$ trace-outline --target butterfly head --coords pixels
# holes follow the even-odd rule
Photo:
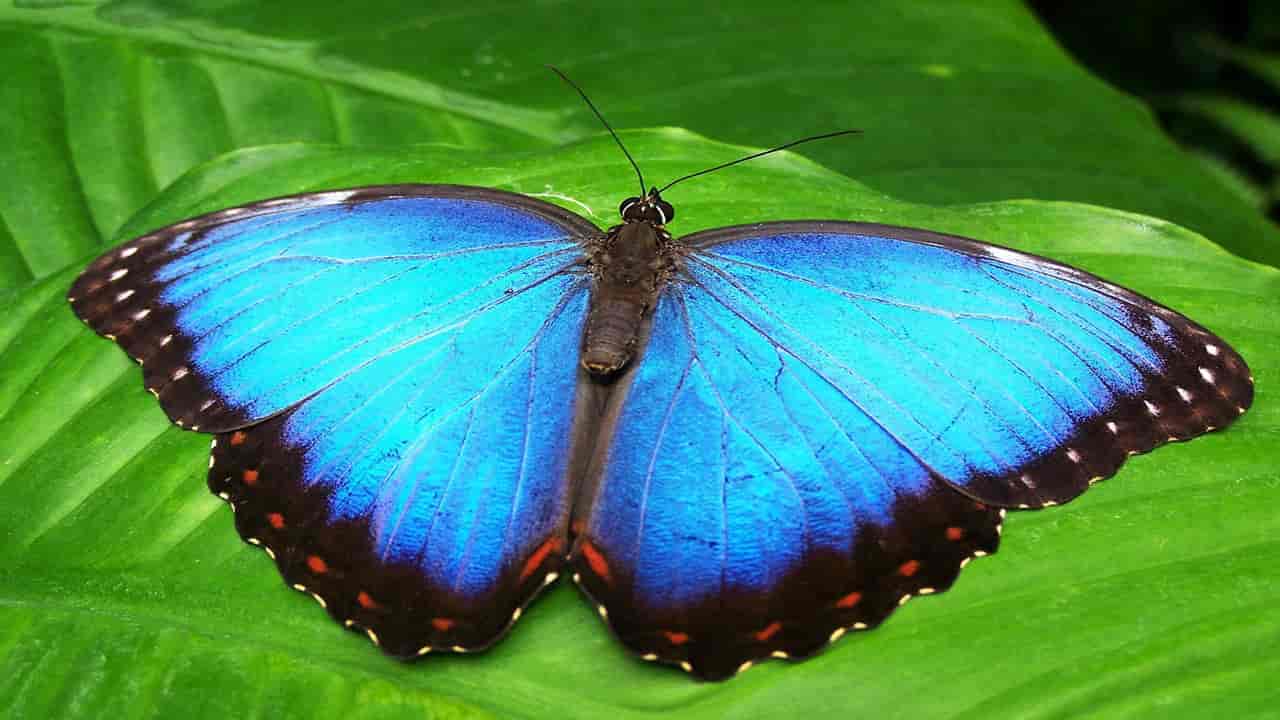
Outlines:
[[[624,222],[645,222],[655,225],[661,226],[671,221],[675,214],[673,206],[662,199],[657,189],[653,188],[643,197],[629,197],[620,204],[620,213]]]

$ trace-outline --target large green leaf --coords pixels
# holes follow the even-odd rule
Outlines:
[[[536,603],[507,640],[483,656],[434,658],[410,667],[385,659],[361,637],[343,631],[305,596],[283,588],[268,558],[236,539],[230,512],[202,487],[208,438],[170,427],[124,354],[77,323],[62,299],[75,267],[13,294],[1,325],[0,526],[0,696],[12,704],[13,717],[240,716],[409,717],[490,712],[500,717],[640,717],[680,709],[691,717],[841,715],[860,709],[891,717],[1068,715],[1198,717],[1208,704],[1241,716],[1265,701],[1280,658],[1263,650],[1280,642],[1280,613],[1275,608],[1279,483],[1275,442],[1280,416],[1266,389],[1280,378],[1280,272],[1235,258],[1196,235],[1164,221],[1081,205],[1028,201],[937,209],[895,200],[792,155],[714,176],[681,192],[681,232],[747,219],[821,217],[892,221],[973,235],[1066,260],[1152,295],[1221,332],[1252,362],[1260,388],[1257,407],[1232,429],[1132,460],[1117,477],[1066,507],[1011,516],[1001,553],[971,565],[953,591],[909,604],[881,629],[842,640],[820,657],[798,664],[769,663],[723,684],[709,685],[628,658],[571,587],[559,587]],[[502,155],[433,148],[363,151],[331,146],[280,146],[238,152],[185,177],[127,228],[131,232],[277,192],[427,178],[535,192],[605,223],[632,182],[610,139],[601,137],[549,151]],[[678,130],[625,132],[625,141],[663,175],[741,152]]]
[[[1260,716],[1270,709],[1280,618],[1275,609],[1279,416],[1267,393],[1280,374],[1280,277],[1163,220],[1044,200],[1085,199],[1179,221],[1248,256],[1275,259],[1275,232],[1162,139],[1145,111],[1072,66],[1016,3],[874,2],[815,8],[804,16],[778,5],[707,15],[694,4],[619,12],[563,3],[526,9],[484,4],[439,11],[398,3],[322,6],[293,3],[34,3],[0,8],[0,179],[0,287],[14,287],[0,304],[0,509],[0,714],[13,717],[474,716],[638,717],[680,710],[693,717],[874,714],[888,716]],[[726,140],[759,145],[852,123],[868,129],[866,139],[809,149],[836,173],[791,156],[760,161],[679,188],[680,232],[751,220],[814,217],[869,219],[967,234],[1071,261],[1159,299],[1219,331],[1250,360],[1259,382],[1257,407],[1231,430],[1135,459],[1117,477],[1068,507],[1011,516],[1002,553],[972,565],[949,594],[909,604],[879,631],[843,640],[825,655],[798,665],[768,664],[719,686],[630,660],[570,588],[540,598],[509,638],[488,654],[399,666],[337,627],[306,598],[283,588],[268,560],[236,539],[228,511],[202,487],[207,439],[169,427],[122,353],[77,324],[62,299],[74,272],[101,245],[203,210],[309,188],[402,181],[463,182],[540,194],[605,224],[634,181],[612,144],[537,62],[563,62],[622,127],[674,123]],[[746,151],[671,129],[624,135],[652,178],[669,178]],[[941,205],[1015,197],[1039,201]],[[456,146],[407,148],[415,140]]]
[[[1026,198],[1085,201],[1166,218],[1195,229],[1242,256],[1280,265],[1280,232],[1161,134],[1147,109],[1074,66],[1017,0],[960,3],[949,0],[809,4],[802,13],[785,4],[760,1],[710,13],[701,3],[664,2],[626,10],[583,2],[528,4],[517,9],[507,4],[345,3],[231,0],[120,0],[103,3],[20,1],[0,6],[0,63],[6,70],[0,89],[0,177],[11,191],[0,196],[0,269],[0,288],[53,272],[113,235],[122,222],[191,165],[233,148],[290,141],[396,144],[437,140],[467,147],[526,149],[596,133],[599,126],[575,96],[541,66],[559,62],[588,88],[618,127],[680,126],[726,141],[761,147],[843,127],[863,127],[865,138],[808,145],[802,153],[896,198],[931,204]]]

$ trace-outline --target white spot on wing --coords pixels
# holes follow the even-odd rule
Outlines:
[[[1181,387],[1177,387],[1176,389],[1179,395],[1183,401],[1188,403],[1192,400],[1193,396],[1190,392]]]
[[[127,247],[120,251],[119,257],[123,259],[129,257],[133,255],[137,252],[138,248],[136,247]]]
[[[994,246],[987,246],[985,249],[990,256],[1008,263],[1015,264],[1021,264],[1025,262],[1025,258],[1020,254],[1005,248]]]
[[[1149,414],[1154,417],[1158,417],[1160,415],[1160,411],[1158,407],[1150,402],[1143,400],[1144,404]]]
[[[1208,354],[1212,356],[1219,356],[1220,350],[1216,345],[1210,344],[1206,344],[1205,349]]]
[[[345,191],[333,191],[320,194],[317,199],[325,203],[340,203],[346,200],[355,194],[356,190],[347,190]]]
[[[117,294],[116,299],[117,303],[125,301],[135,293],[134,289],[130,289]]]
[[[128,274],[128,269],[122,268],[116,270],[112,272],[108,279],[109,282],[113,282],[122,278]]]
[[[1204,367],[1200,367],[1199,372],[1200,376],[1208,383],[1213,385],[1215,382],[1215,377],[1212,371]]]

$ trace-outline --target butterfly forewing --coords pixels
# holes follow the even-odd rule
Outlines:
[[[582,238],[597,231],[590,223],[559,208],[515,194],[453,186],[387,186],[288,197],[225,210],[158,230],[104,254],[74,283],[69,296],[76,313],[98,332],[113,338],[143,366],[146,383],[175,423],[212,432],[236,428],[278,413],[382,354],[486,309],[507,295],[580,258]]]

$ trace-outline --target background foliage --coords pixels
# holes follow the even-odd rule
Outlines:
[[[830,3],[799,13],[768,2],[713,14],[687,3],[649,4],[631,13],[584,3],[439,5],[197,2],[23,2],[0,7],[0,288],[0,538],[0,713],[13,717],[644,717],[677,712],[690,717],[833,716],[860,712],[885,717],[1133,717],[1276,716],[1270,679],[1280,670],[1277,554],[1280,416],[1268,388],[1280,378],[1280,272],[1260,262],[1280,260],[1277,232],[1247,199],[1169,142],[1144,106],[1094,78],[1062,53],[1026,8],[1012,1]],[[462,182],[540,194],[606,224],[634,178],[575,97],[540,65],[550,60],[567,69],[606,111],[652,178],[669,178],[797,135],[857,125],[866,137],[805,147],[805,156],[779,156],[679,187],[679,232],[760,219],[831,217],[917,225],[1007,244],[1081,265],[1184,311],[1237,345],[1258,377],[1257,407],[1231,430],[1133,459],[1117,477],[1067,507],[1011,516],[1001,553],[970,566],[952,592],[908,604],[885,625],[799,665],[769,663],[724,684],[708,685],[629,659],[571,588],[558,587],[538,601],[507,640],[486,654],[400,666],[334,625],[305,597],[282,588],[267,559],[236,539],[229,512],[202,487],[207,439],[169,426],[125,356],[77,323],[62,298],[72,277],[102,247],[194,213],[291,191],[383,182]]]
[[[1210,4],[1193,0],[1129,0],[1121,5],[1060,0],[1031,0],[1031,4],[1071,52],[1104,78],[1151,103],[1164,129],[1191,151],[1191,156],[1246,202],[1266,212],[1274,220],[1280,220],[1280,5],[1270,0],[1224,0]]]

